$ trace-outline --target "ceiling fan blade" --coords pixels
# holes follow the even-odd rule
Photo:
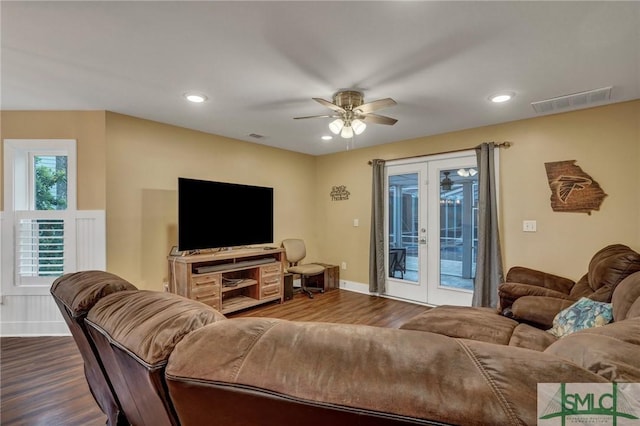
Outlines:
[[[388,125],[393,125],[399,120],[392,118],[375,114],[365,114],[361,119],[366,122],[369,123],[381,124]]]
[[[396,101],[390,98],[384,98],[386,99],[381,99],[367,103],[361,105],[353,109],[356,111],[361,113],[365,114],[384,108],[396,105]]]
[[[308,116],[298,117],[294,117],[294,119],[301,119],[318,118],[333,118],[338,116],[332,115],[315,115],[313,116]]]
[[[341,107],[323,99],[319,98],[312,98],[312,99],[326,107],[338,112],[343,113],[345,113],[345,110]]]

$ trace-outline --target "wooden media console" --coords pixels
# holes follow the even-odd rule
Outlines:
[[[221,251],[211,253],[168,257],[169,275],[169,291],[205,303],[226,314],[272,301],[283,301],[283,276],[284,248],[254,248]]]

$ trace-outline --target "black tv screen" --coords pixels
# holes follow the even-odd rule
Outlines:
[[[178,177],[178,250],[185,251],[214,248],[233,247],[273,242],[273,188],[193,179]]]

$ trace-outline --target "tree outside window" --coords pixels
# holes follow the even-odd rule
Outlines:
[[[35,210],[66,210],[67,206],[67,156],[36,156],[34,160],[35,174]],[[38,235],[37,255],[38,259],[38,276],[58,276],[62,274],[64,266],[64,221],[55,219],[38,219],[36,223]]]
[[[35,210],[66,210],[67,206],[67,156],[35,156]]]

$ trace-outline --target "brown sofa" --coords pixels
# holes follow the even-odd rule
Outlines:
[[[125,413],[132,424],[233,425],[376,425],[443,424],[477,425],[496,424],[536,424],[537,383],[640,381],[640,272],[620,283],[613,296],[615,322],[595,329],[580,331],[534,349],[528,348],[527,338],[528,326],[485,309],[460,308],[443,316],[449,308],[436,308],[431,311],[433,328],[406,329],[422,319],[411,320],[403,329],[252,318],[226,319],[205,305],[170,294],[144,291],[126,291],[104,296],[91,308],[85,321],[105,366],[110,378],[121,401]],[[449,328],[469,331],[463,338],[446,336]],[[469,323],[475,316],[488,319],[480,328]],[[447,321],[436,328],[436,316]],[[163,411],[168,415],[152,416]]]
[[[587,272],[576,282],[567,278],[521,266],[512,267],[508,272],[504,283],[499,286],[498,291],[500,302],[499,308],[504,315],[543,328],[550,328],[556,314],[583,297],[602,302],[610,302],[614,291],[617,285],[628,276],[640,270],[640,254],[625,245],[619,244],[612,244],[601,249],[593,256],[589,263]]]

